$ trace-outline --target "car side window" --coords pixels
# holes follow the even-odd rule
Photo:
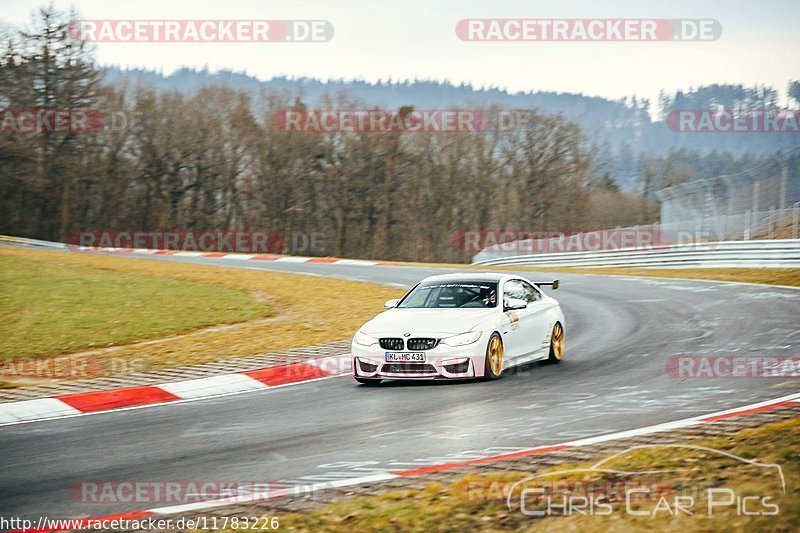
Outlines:
[[[527,295],[524,289],[520,280],[510,280],[505,283],[504,288],[504,302],[511,298],[524,300],[527,301],[526,299]]]
[[[526,282],[522,281],[521,284],[526,295],[524,299],[529,303],[535,302],[541,299],[541,294],[535,287],[530,284]]]

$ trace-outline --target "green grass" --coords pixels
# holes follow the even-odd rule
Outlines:
[[[89,361],[93,375],[120,375],[139,370],[158,370],[280,351],[349,338],[362,324],[383,310],[383,301],[401,296],[403,290],[360,282],[255,270],[140,259],[127,257],[0,247],[0,379],[0,389],[24,385],[34,379],[60,379],[60,375],[30,376],[14,367],[3,373],[2,361],[13,361],[7,357],[44,357],[58,355],[70,362],[73,353],[109,346],[113,348],[97,351]],[[76,359],[75,369],[84,361]]]
[[[113,272],[85,265],[35,261],[12,255],[0,255],[0,358],[52,355],[167,336],[216,324],[241,322],[270,315],[270,308],[251,299],[246,290],[144,275]]]

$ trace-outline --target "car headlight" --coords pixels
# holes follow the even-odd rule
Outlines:
[[[377,343],[379,340],[364,333],[359,330],[356,333],[353,339],[355,343],[365,346],[371,346]]]
[[[476,331],[474,332],[469,332],[442,339],[442,342],[447,345],[453,347],[463,346],[475,343],[480,339],[482,335],[482,331]]]

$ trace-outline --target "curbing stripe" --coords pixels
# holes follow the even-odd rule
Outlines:
[[[375,266],[379,263],[375,261],[358,260],[354,259],[339,259],[330,264],[344,265],[353,266]]]
[[[160,388],[181,399],[193,399],[251,390],[266,389],[267,385],[244,374],[229,374],[227,375],[215,376],[159,385]]]
[[[152,406],[184,400],[194,400],[265,389],[344,375],[350,372],[350,354],[343,354],[338,356],[329,356],[307,361],[254,370],[164,384],[70,394],[53,397],[5,403],[0,403],[0,426],[23,422],[99,413],[134,407]]]
[[[47,418],[80,414],[79,410],[71,406],[56,398],[43,398],[0,404],[0,423],[10,423]]]
[[[729,418],[746,414],[756,413],[799,403],[797,400],[790,400],[784,402],[762,406],[738,410],[732,410],[715,415],[703,418],[699,421],[704,422],[711,422]]]
[[[464,466],[476,465],[505,460],[509,460],[528,456],[571,448],[572,446],[564,444],[549,446],[544,446],[518,452],[462,461],[429,466],[398,472],[395,475],[405,477],[423,475]]]
[[[273,386],[312,380],[331,375],[318,367],[307,363],[291,363],[291,364],[251,371],[242,372],[243,374],[269,386]]]
[[[179,398],[158,386],[143,386],[129,388],[56,396],[55,398],[78,410],[82,413],[86,413],[112,410],[117,408],[165,403],[178,400]]]
[[[157,255],[172,255],[180,257],[201,257],[242,260],[270,261],[292,263],[314,263],[337,264],[357,266],[393,266],[387,263],[381,263],[374,261],[350,259],[338,259],[322,257],[285,256],[273,254],[258,254],[215,252],[201,252],[154,249],[111,248],[94,247],[81,247],[79,251],[111,253],[123,253]]]

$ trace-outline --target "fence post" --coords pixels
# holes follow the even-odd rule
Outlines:
[[[779,208],[782,210],[786,208],[787,192],[787,186],[789,174],[789,164],[788,160],[784,160],[782,167],[780,183],[779,198]]]
[[[744,220],[743,236],[743,240],[748,241],[750,238],[751,214],[751,210],[747,210],[745,213]]]
[[[773,230],[774,218],[775,210],[774,206],[771,206],[769,212],[768,236],[768,239],[773,239]]]
[[[754,180],[753,185],[753,206],[752,211],[755,213],[760,211],[760,182]]]
[[[721,221],[721,233],[720,237],[722,237],[718,240],[726,240],[728,236],[728,219],[729,215],[727,214],[723,214],[725,215],[720,215]]]

